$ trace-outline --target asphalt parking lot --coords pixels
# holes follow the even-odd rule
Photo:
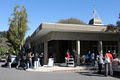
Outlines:
[[[119,74],[117,74],[113,77],[110,76],[106,77],[102,74],[97,74],[97,72],[95,71],[90,71],[86,70],[86,71],[70,72],[35,72],[29,71],[31,72],[23,70],[18,70],[14,68],[8,69],[10,68],[0,67],[0,80],[17,80],[15,79],[20,80],[49,80],[47,79],[52,80],[81,80],[79,79],[84,80],[119,80],[120,78]],[[1,66],[3,63],[0,63]]]

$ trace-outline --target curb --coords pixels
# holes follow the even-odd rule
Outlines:
[[[72,69],[70,70],[55,70],[51,72],[77,72],[87,70],[89,69]]]
[[[96,70],[96,68],[94,67],[83,67],[69,68],[64,68],[60,67],[62,68],[56,67],[51,68],[53,67],[48,68],[50,67],[43,67],[38,69],[33,70],[35,69],[29,69],[25,71],[29,71],[32,72],[30,71],[35,72],[78,72],[88,70]]]

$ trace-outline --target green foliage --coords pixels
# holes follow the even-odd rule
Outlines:
[[[112,24],[108,24],[110,25],[107,25],[106,32],[114,32],[115,28],[116,27]]]
[[[6,38],[7,36],[7,32],[5,31],[1,32],[0,33],[0,38],[4,38],[2,37]]]
[[[6,41],[8,40],[5,38],[0,38],[0,47],[2,51],[2,52],[4,52],[8,50],[9,48],[9,46],[8,46]],[[4,50],[2,50],[2,49],[3,49]],[[1,51],[0,50],[0,52],[1,52]]]
[[[120,32],[120,21],[117,21],[116,24],[116,26],[112,24],[107,25],[106,32],[117,32],[117,34],[120,34],[118,32]],[[119,17],[118,17],[120,20],[120,14],[119,12]]]
[[[65,20],[61,19],[59,22],[58,20],[58,23],[69,24],[86,24],[82,21],[74,18],[69,18],[71,19],[63,19]]]
[[[117,27],[120,27],[120,21],[117,21]]]
[[[3,47],[0,47],[0,52],[1,54],[5,54],[7,51],[7,49]]]
[[[14,52],[14,51],[13,47],[10,47],[9,52],[9,53],[13,54]]]
[[[10,17],[9,19],[10,25],[9,26],[9,30],[7,34],[8,42],[12,44],[10,45],[17,53],[19,51],[20,47],[21,47],[25,44],[23,44],[25,35],[28,29],[28,24],[27,26],[28,21],[27,16],[28,18],[27,13],[25,7],[19,8],[21,7],[17,6],[14,8],[14,11],[12,15],[12,20]]]
[[[0,43],[2,43],[2,40],[0,38]]]

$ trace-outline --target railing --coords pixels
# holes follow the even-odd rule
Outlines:
[[[66,66],[74,66],[74,58],[72,57],[68,59],[65,57],[65,62]]]

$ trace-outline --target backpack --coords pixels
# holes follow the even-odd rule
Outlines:
[[[106,63],[110,63],[110,59],[108,55],[106,55],[105,62]]]

